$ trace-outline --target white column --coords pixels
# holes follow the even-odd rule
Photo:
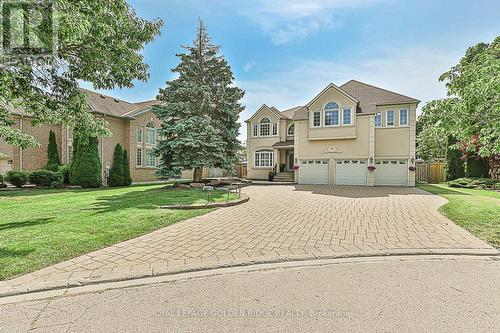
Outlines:
[[[368,164],[366,165],[370,165],[370,158],[373,158],[373,165],[375,165],[375,115],[370,115],[369,118],[369,122],[368,153]],[[368,175],[368,180],[367,185],[370,186],[374,186],[375,180],[375,171],[368,171],[367,169]]]

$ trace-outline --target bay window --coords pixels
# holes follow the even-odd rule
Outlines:
[[[257,167],[272,167],[273,165],[273,157],[274,153],[273,150],[269,149],[262,149],[256,151],[254,157],[254,166]]]

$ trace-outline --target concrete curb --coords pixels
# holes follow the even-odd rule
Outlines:
[[[39,283],[23,286],[3,288],[0,292],[0,298],[26,294],[93,285],[98,284],[164,276],[234,267],[240,267],[263,264],[276,264],[290,262],[297,262],[315,260],[319,259],[324,260],[358,258],[367,258],[401,256],[443,255],[484,256],[489,256],[500,257],[500,252],[493,248],[485,248],[481,249],[411,249],[389,250],[380,250],[351,252],[323,253],[319,252],[311,254],[304,254],[288,256],[276,256],[262,257],[258,259],[248,260],[230,260],[213,264],[190,265],[168,268],[157,269],[149,268],[139,271],[124,273],[109,274],[104,276],[99,276],[94,278],[47,282]]]

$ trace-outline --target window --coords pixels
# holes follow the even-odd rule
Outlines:
[[[343,108],[343,125],[351,125],[351,108]]]
[[[68,146],[67,149],[67,162],[69,165],[72,161],[73,157],[73,148],[72,146]]]
[[[274,123],[272,125],[272,135],[275,136],[277,135],[277,125],[278,124]]]
[[[137,127],[136,132],[136,140],[137,144],[142,144],[143,138],[143,128],[141,127]]]
[[[153,149],[147,149],[146,152],[146,161],[145,166],[148,167],[155,167],[156,165],[156,154],[155,154]]]
[[[260,136],[269,136],[270,134],[270,125],[271,121],[267,118],[263,118],[260,123]]]
[[[408,110],[406,109],[401,109],[399,112],[399,125],[402,126],[407,126],[408,124]]]
[[[273,151],[269,149],[260,149],[262,150],[258,150],[255,152],[254,165],[256,167],[272,167],[273,165]]]
[[[313,127],[317,127],[321,126],[321,113],[319,111],[315,111],[313,114]]]
[[[337,103],[331,102],[325,106],[325,112],[324,125],[327,126],[335,126],[339,125],[339,107]]]
[[[142,150],[141,148],[137,148],[136,153],[136,166],[142,166]]]
[[[258,136],[258,124],[254,124],[253,127],[253,136],[256,137]]]
[[[155,145],[156,143],[156,129],[154,123],[150,122],[146,125],[146,144],[150,144]]]
[[[287,132],[288,136],[293,136],[294,134],[294,124],[293,124],[289,126]]]
[[[381,127],[382,125],[382,116],[381,112],[377,112],[375,116],[375,127]]]
[[[392,110],[388,110],[386,116],[386,126],[394,126],[394,111]]]

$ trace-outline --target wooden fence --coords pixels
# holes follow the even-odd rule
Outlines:
[[[236,164],[235,166],[235,170],[237,177],[243,178],[247,178],[247,165],[245,164]]]
[[[416,181],[418,182],[437,183],[445,181],[445,162],[416,162]]]

